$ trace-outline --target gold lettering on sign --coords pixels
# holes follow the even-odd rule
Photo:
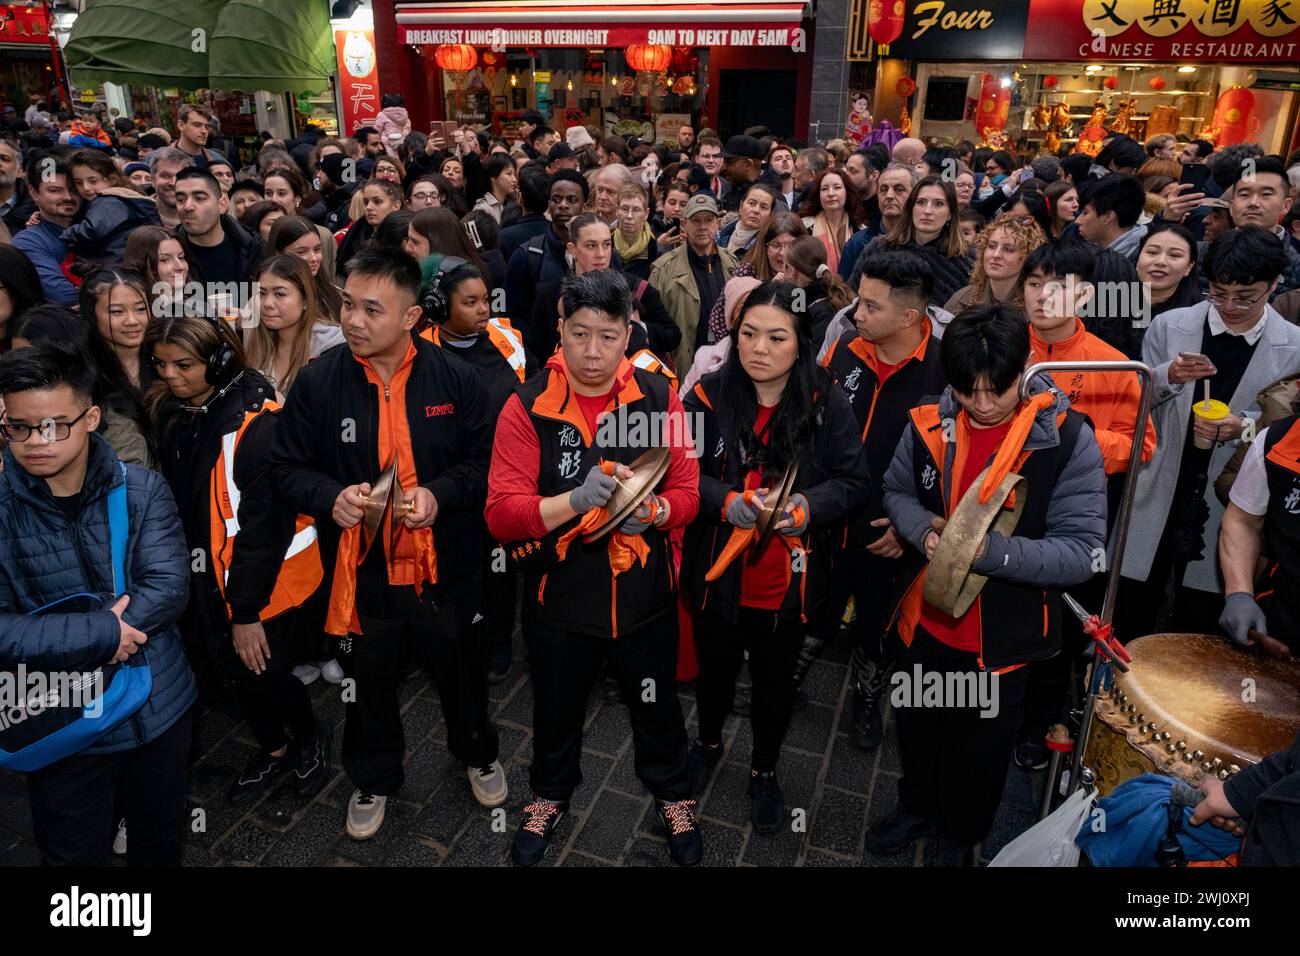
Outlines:
[[[959,11],[945,11],[945,0],[927,0],[914,6],[913,14],[917,19],[917,30],[910,36],[914,41],[938,23],[940,30],[985,30],[994,24],[994,17],[991,11],[982,9]]]

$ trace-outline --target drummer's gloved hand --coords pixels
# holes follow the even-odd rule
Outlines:
[[[668,508],[666,500],[651,493],[620,526],[619,530],[624,534],[633,535],[640,534],[652,527],[656,526],[666,519]]]
[[[600,463],[596,463],[588,472],[582,484],[571,491],[569,498],[570,507],[579,515],[585,514],[593,508],[602,507],[607,503],[615,488],[616,481],[614,476],[605,474],[602,470]]]
[[[799,493],[791,494],[787,502],[785,509],[781,517],[790,521],[790,525],[781,529],[782,534],[788,536],[800,536],[806,531],[809,523],[810,511],[809,504],[805,496]]]
[[[752,496],[753,503],[746,502],[744,493],[733,493],[725,508],[725,514],[727,522],[735,527],[743,529],[754,528],[762,507],[762,499],[756,495]]]
[[[1249,632],[1252,627],[1261,632],[1267,632],[1267,619],[1252,594],[1248,592],[1234,592],[1227,595],[1224,609],[1219,620],[1220,627],[1238,644],[1247,645],[1251,643]]]

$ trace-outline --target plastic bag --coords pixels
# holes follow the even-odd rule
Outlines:
[[[1080,857],[1080,851],[1074,842],[1074,836],[1088,819],[1091,809],[1091,792],[1086,788],[1081,788],[1063,802],[1054,812],[1005,846],[988,866],[995,867],[1076,867]]]

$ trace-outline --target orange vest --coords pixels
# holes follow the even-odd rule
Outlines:
[[[521,383],[526,379],[527,356],[521,336],[511,325],[508,318],[491,318],[488,323],[487,332],[490,341],[497,349],[506,361]],[[425,329],[419,336],[441,347],[440,327],[435,325]]]
[[[248,412],[238,430],[223,436],[221,451],[211,473],[210,548],[216,582],[223,599],[239,526],[238,513],[241,495],[234,479],[235,454],[240,441],[250,424],[262,413],[279,409],[275,402],[266,402],[259,411]],[[317,590],[324,578],[315,522],[309,516],[299,515],[269,602],[259,614],[260,621],[267,621],[304,604]]]
[[[678,380],[673,371],[652,352],[648,349],[641,349],[628,359],[634,367],[647,371],[663,375],[668,378],[674,391],[678,389]]]

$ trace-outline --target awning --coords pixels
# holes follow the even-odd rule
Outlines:
[[[63,52],[74,84],[91,85],[104,82],[127,83],[194,89],[208,87],[208,43],[225,0],[98,0],[76,19]]]
[[[209,87],[221,90],[314,93],[328,91],[336,60],[333,33],[329,19],[329,4],[321,0],[226,0],[211,41],[209,53]]]
[[[576,47],[624,46],[642,43],[693,46],[789,46],[794,41],[809,4],[787,0],[713,0],[703,3],[652,3],[641,0],[480,0],[476,2],[398,3],[396,17],[400,42],[409,45],[464,43],[501,48],[511,46]]]

